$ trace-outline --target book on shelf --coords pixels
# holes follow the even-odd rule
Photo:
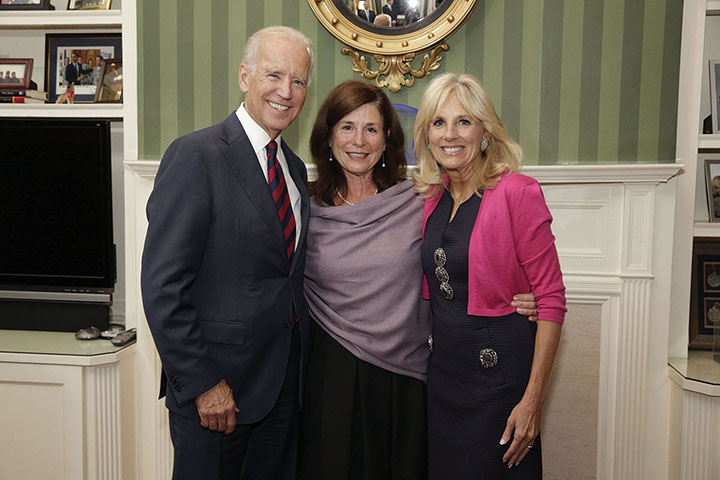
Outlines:
[[[27,104],[42,104],[46,103],[45,100],[23,96],[0,96],[0,103],[4,103]]]
[[[17,96],[46,100],[48,96],[46,92],[35,90],[0,90],[0,97]]]

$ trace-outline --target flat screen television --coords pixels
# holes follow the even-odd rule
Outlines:
[[[113,290],[116,278],[115,248],[113,238],[111,174],[110,122],[106,120],[39,118],[1,118],[0,123],[0,289],[2,298],[28,299],[28,292],[36,292],[29,298],[44,301],[60,300],[62,304],[76,300],[92,302],[93,294],[105,294],[97,298],[106,298]]]

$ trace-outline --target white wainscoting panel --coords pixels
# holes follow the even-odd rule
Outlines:
[[[0,397],[2,401],[0,412],[0,460],[0,478],[36,480],[46,479],[69,480],[83,479],[85,469],[83,459],[84,440],[83,425],[82,370],[65,366],[0,363]]]

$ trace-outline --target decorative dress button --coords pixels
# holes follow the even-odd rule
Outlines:
[[[497,365],[498,359],[497,353],[492,348],[487,348],[480,351],[479,359],[484,368],[491,368]]]
[[[433,336],[431,335],[429,335],[427,339],[428,348],[431,353],[433,350]]]

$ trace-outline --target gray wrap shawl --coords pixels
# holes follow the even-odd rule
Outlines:
[[[411,181],[407,180],[352,206],[324,206],[311,198],[307,243],[307,257],[305,273],[305,293],[311,315],[326,332],[356,357],[386,370],[425,381],[428,357],[427,338],[431,331],[430,303],[421,299],[423,273],[420,252],[424,201],[414,193]]]

